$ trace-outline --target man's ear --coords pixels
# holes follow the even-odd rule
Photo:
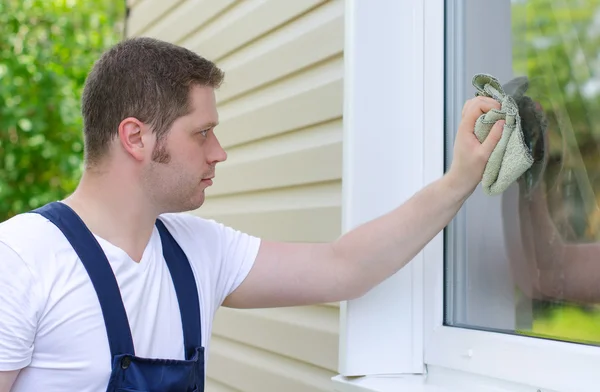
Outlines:
[[[120,143],[124,150],[135,159],[141,161],[148,153],[148,143],[149,127],[144,123],[133,117],[128,117],[119,124],[118,133]]]

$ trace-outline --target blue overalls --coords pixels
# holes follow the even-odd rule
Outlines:
[[[204,349],[201,342],[201,332],[200,309],[196,283],[187,257],[161,221],[157,219],[156,224],[160,234],[164,256],[171,275],[179,304],[184,336],[185,360],[140,358],[136,356],[128,320],[116,279],[105,254],[93,235],[75,212],[68,206],[60,202],[53,202],[33,211],[47,218],[61,230],[76,252],[87,271],[97,294],[103,315],[109,342],[112,360],[112,371],[106,392],[189,392],[204,391]]]

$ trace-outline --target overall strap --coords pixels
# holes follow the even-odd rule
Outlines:
[[[127,316],[116,279],[106,256],[96,239],[78,215],[66,204],[59,202],[53,202],[32,211],[45,217],[60,229],[76,252],[87,271],[98,297],[104,320],[112,358],[121,354],[128,354],[135,355],[133,341]]]
[[[156,224],[160,234],[163,250],[163,254],[170,272],[174,285],[179,305],[183,330],[185,351],[186,359],[191,359],[197,348],[202,346],[201,321],[199,299],[199,295],[194,275],[186,255],[165,226],[163,222],[157,219]]]

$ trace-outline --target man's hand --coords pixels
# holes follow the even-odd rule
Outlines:
[[[481,179],[487,160],[501,136],[502,123],[497,124],[483,144],[479,142],[474,134],[475,121],[480,115],[500,106],[494,99],[477,98],[466,102],[455,145],[455,155],[451,170],[442,178],[427,186],[398,208],[347,233],[333,243],[319,244],[281,243],[263,241],[253,268],[240,287],[226,299],[224,306],[245,308],[262,307],[304,305],[352,299],[362,295],[398,271],[416,255],[436,235],[449,223]]]
[[[501,138],[504,125],[504,121],[499,121],[495,124],[490,133],[483,143],[480,143],[474,133],[475,123],[480,116],[492,109],[501,109],[501,104],[492,98],[484,97],[476,97],[466,102],[463,108],[461,121],[459,125],[455,140],[453,161],[450,169],[447,175],[459,192],[464,193],[466,197],[471,194],[482,178],[485,167],[492,152]]]

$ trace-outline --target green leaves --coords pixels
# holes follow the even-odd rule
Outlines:
[[[50,201],[61,199],[74,190],[82,170],[83,148],[82,122],[80,112],[80,98],[86,76],[95,61],[103,51],[122,38],[125,9],[124,1],[100,0],[1,0],[0,5],[0,221],[19,213],[38,207]]]
[[[576,242],[598,241],[600,237],[600,215],[589,212],[600,200],[596,195],[600,194],[600,95],[600,79],[598,73],[600,66],[600,29],[597,23],[597,16],[600,11],[600,0],[576,0],[570,1],[528,0],[512,4],[513,70],[516,75],[527,75],[531,82],[528,94],[542,105],[548,119],[548,142],[549,159],[545,174],[549,206],[554,221],[565,240]]]

